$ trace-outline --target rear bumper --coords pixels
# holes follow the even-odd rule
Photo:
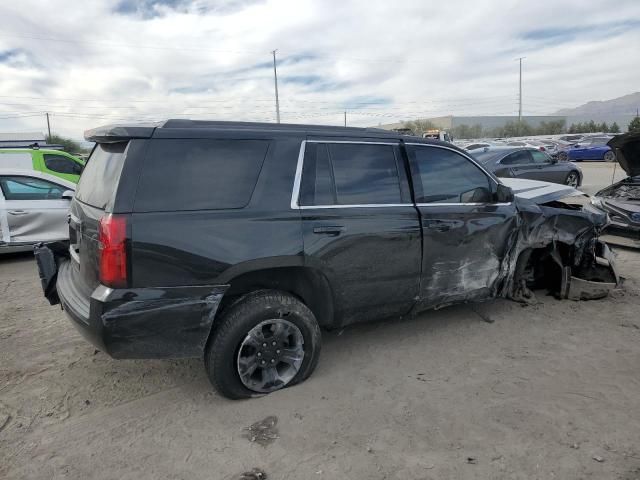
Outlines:
[[[63,259],[56,270],[57,280],[53,288],[49,283],[47,299],[55,296],[74,325],[84,337],[100,350],[115,358],[181,358],[202,356],[219,305],[226,290],[227,285],[217,286],[210,285],[200,286],[156,288],[113,289],[100,285],[89,293],[85,291],[76,266],[71,260]],[[45,267],[39,259],[38,264],[42,278]],[[36,250],[36,256],[44,256]],[[46,245],[37,248],[47,249]]]

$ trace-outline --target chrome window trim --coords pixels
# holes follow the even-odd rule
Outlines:
[[[400,142],[351,141],[345,140],[328,140],[313,139],[311,140],[302,140],[300,148],[297,162],[290,207],[295,210],[322,209],[359,208],[376,208],[413,206],[425,206],[423,207],[435,206],[507,206],[512,204],[512,202],[500,203],[466,203],[462,202],[452,203],[439,203],[435,202],[427,203],[377,204],[326,205],[309,205],[301,206],[298,204],[304,158],[307,143],[342,144],[362,144],[381,145],[400,146]],[[449,150],[459,154],[470,161],[488,176],[489,180],[497,186],[497,183],[489,172],[469,155],[447,146],[421,143],[404,143],[405,146],[418,146],[439,148]]]
[[[296,208],[303,210],[310,209],[320,209],[343,208],[374,208],[397,207],[406,207],[404,206],[414,207],[414,203],[408,203],[404,204],[365,204],[335,205],[317,205],[300,206]]]
[[[398,204],[361,204],[339,205],[311,205],[301,206],[298,204],[301,182],[301,178],[306,147],[307,143],[340,144],[351,144],[380,145],[399,146],[401,142],[386,142],[368,141],[330,140],[313,139],[309,140],[302,140],[297,162],[290,207],[295,210],[320,209],[355,208],[377,208],[392,207],[409,206],[413,207],[414,203]]]
[[[422,206],[426,207],[433,206],[461,206],[459,205],[466,206],[491,206],[489,207],[498,206],[507,206],[512,204],[511,202],[507,202],[485,203],[480,202],[472,203],[473,202],[467,203],[463,202],[457,203],[445,203],[432,202],[428,203],[416,203],[415,206]]]

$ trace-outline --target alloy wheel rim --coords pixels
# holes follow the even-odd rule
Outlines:
[[[574,173],[570,173],[567,179],[566,184],[575,188],[577,188],[578,184],[578,179],[576,174]]]
[[[244,386],[253,391],[261,393],[268,393],[282,388],[292,381],[298,372],[303,362],[305,354],[304,347],[304,339],[301,331],[296,325],[286,319],[270,319],[261,322],[250,330],[240,345],[237,356],[237,371]]]

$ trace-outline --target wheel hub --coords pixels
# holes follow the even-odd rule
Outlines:
[[[237,358],[237,370],[243,384],[248,388],[256,392],[267,393],[284,387],[293,379],[299,370],[304,359],[304,340],[300,329],[290,321],[282,319],[272,319],[263,321],[250,330],[240,345]]]

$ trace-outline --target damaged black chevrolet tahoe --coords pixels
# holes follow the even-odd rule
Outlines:
[[[45,294],[52,304],[60,303],[76,327],[97,347],[115,358],[203,357],[210,380],[223,395],[235,399],[263,394],[304,381],[317,366],[321,345],[321,327],[334,328],[358,322],[399,317],[456,303],[506,297],[527,302],[534,288],[544,287],[561,298],[596,298],[618,282],[606,246],[597,240],[607,215],[582,202],[571,187],[511,179],[513,190],[488,173],[463,151],[449,144],[371,129],[171,120],[153,126],[108,126],[86,132],[86,139],[96,143],[71,205],[68,242],[37,246],[36,257]]]

